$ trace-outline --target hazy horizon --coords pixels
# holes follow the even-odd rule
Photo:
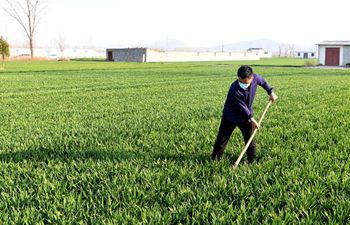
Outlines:
[[[287,43],[299,45],[313,45],[325,40],[350,40],[350,33],[345,29],[347,18],[347,2],[343,0],[334,0],[331,4],[324,0],[312,0],[308,1],[294,0],[283,1],[271,0],[264,1],[250,0],[235,2],[227,0],[219,0],[214,3],[195,0],[162,1],[158,0],[143,1],[137,0],[122,1],[104,0],[47,0],[48,8],[46,13],[39,25],[36,40],[36,46],[57,46],[59,35],[63,37],[67,46],[86,46],[105,47],[136,46],[167,39],[167,38],[181,41],[189,46],[198,47],[209,47],[222,44],[226,44],[261,39],[270,39],[280,43]],[[27,41],[24,32],[18,24],[1,10],[0,15],[0,35],[6,36],[13,45],[22,45]],[[4,6],[5,0],[0,0],[0,5]]]

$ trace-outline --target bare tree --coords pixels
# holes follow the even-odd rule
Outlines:
[[[295,52],[296,46],[293,44],[289,44],[289,47],[288,45],[290,52],[289,53],[289,57],[294,57],[295,56]]]
[[[63,53],[65,49],[65,41],[62,35],[60,34],[58,38],[58,46],[60,50],[61,54],[61,58],[63,58]]]
[[[7,5],[3,8],[6,13],[10,16],[17,21],[24,30],[27,37],[29,41],[29,44],[31,55],[32,60],[34,56],[34,40],[36,29],[46,7],[44,7],[42,0],[6,0]]]
[[[279,51],[278,56],[281,57],[282,55],[283,45],[281,44],[279,44]]]
[[[284,44],[283,47],[284,45],[284,57],[288,57],[289,53],[289,49],[288,44]]]

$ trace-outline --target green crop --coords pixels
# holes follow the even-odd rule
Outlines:
[[[271,59],[252,62],[148,63],[117,63],[80,61],[70,62],[8,62],[6,70],[0,72],[0,218],[1,224],[248,224],[350,224],[350,106],[350,70],[330,70],[303,68],[304,60]],[[274,87],[279,99],[269,110],[256,137],[259,162],[254,164],[248,164],[245,157],[235,172],[230,169],[243,147],[243,139],[238,129],[234,131],[221,162],[211,162],[210,157],[219,126],[223,105],[229,86],[236,77],[236,69],[243,64],[252,64],[255,72],[261,74]],[[254,103],[255,117],[258,117],[268,102],[268,96],[260,87]]]

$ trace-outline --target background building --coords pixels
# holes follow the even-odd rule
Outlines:
[[[296,51],[295,56],[297,58],[302,58],[306,59],[311,58],[316,58],[317,55],[315,51]]]
[[[350,65],[350,41],[325,41],[318,44],[318,58],[319,64],[323,65],[332,66],[343,66]]]
[[[183,51],[170,51],[157,49],[145,48],[123,48],[119,49],[106,49],[106,57],[108,61],[113,61],[136,62],[174,62],[197,61],[219,61],[242,60],[260,60],[260,56],[254,53],[234,52],[205,52]]]
[[[50,59],[71,58],[71,59],[76,58],[102,58],[102,60],[105,56],[105,53],[103,49],[102,50],[86,49],[66,49],[62,51],[60,49],[54,48],[34,48],[35,57],[45,58]],[[10,52],[11,58],[16,59],[16,58],[25,57],[30,57],[30,49],[26,48],[10,48]]]
[[[272,57],[272,53],[263,49],[264,48],[250,48],[245,52],[250,53],[254,53],[261,58],[270,58]]]

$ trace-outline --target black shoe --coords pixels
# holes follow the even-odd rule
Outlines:
[[[251,163],[249,164],[256,162],[257,162],[257,160],[256,156],[252,157],[248,157],[248,163]]]
[[[213,162],[214,161],[220,161],[221,157],[217,155],[212,154],[211,158]]]

